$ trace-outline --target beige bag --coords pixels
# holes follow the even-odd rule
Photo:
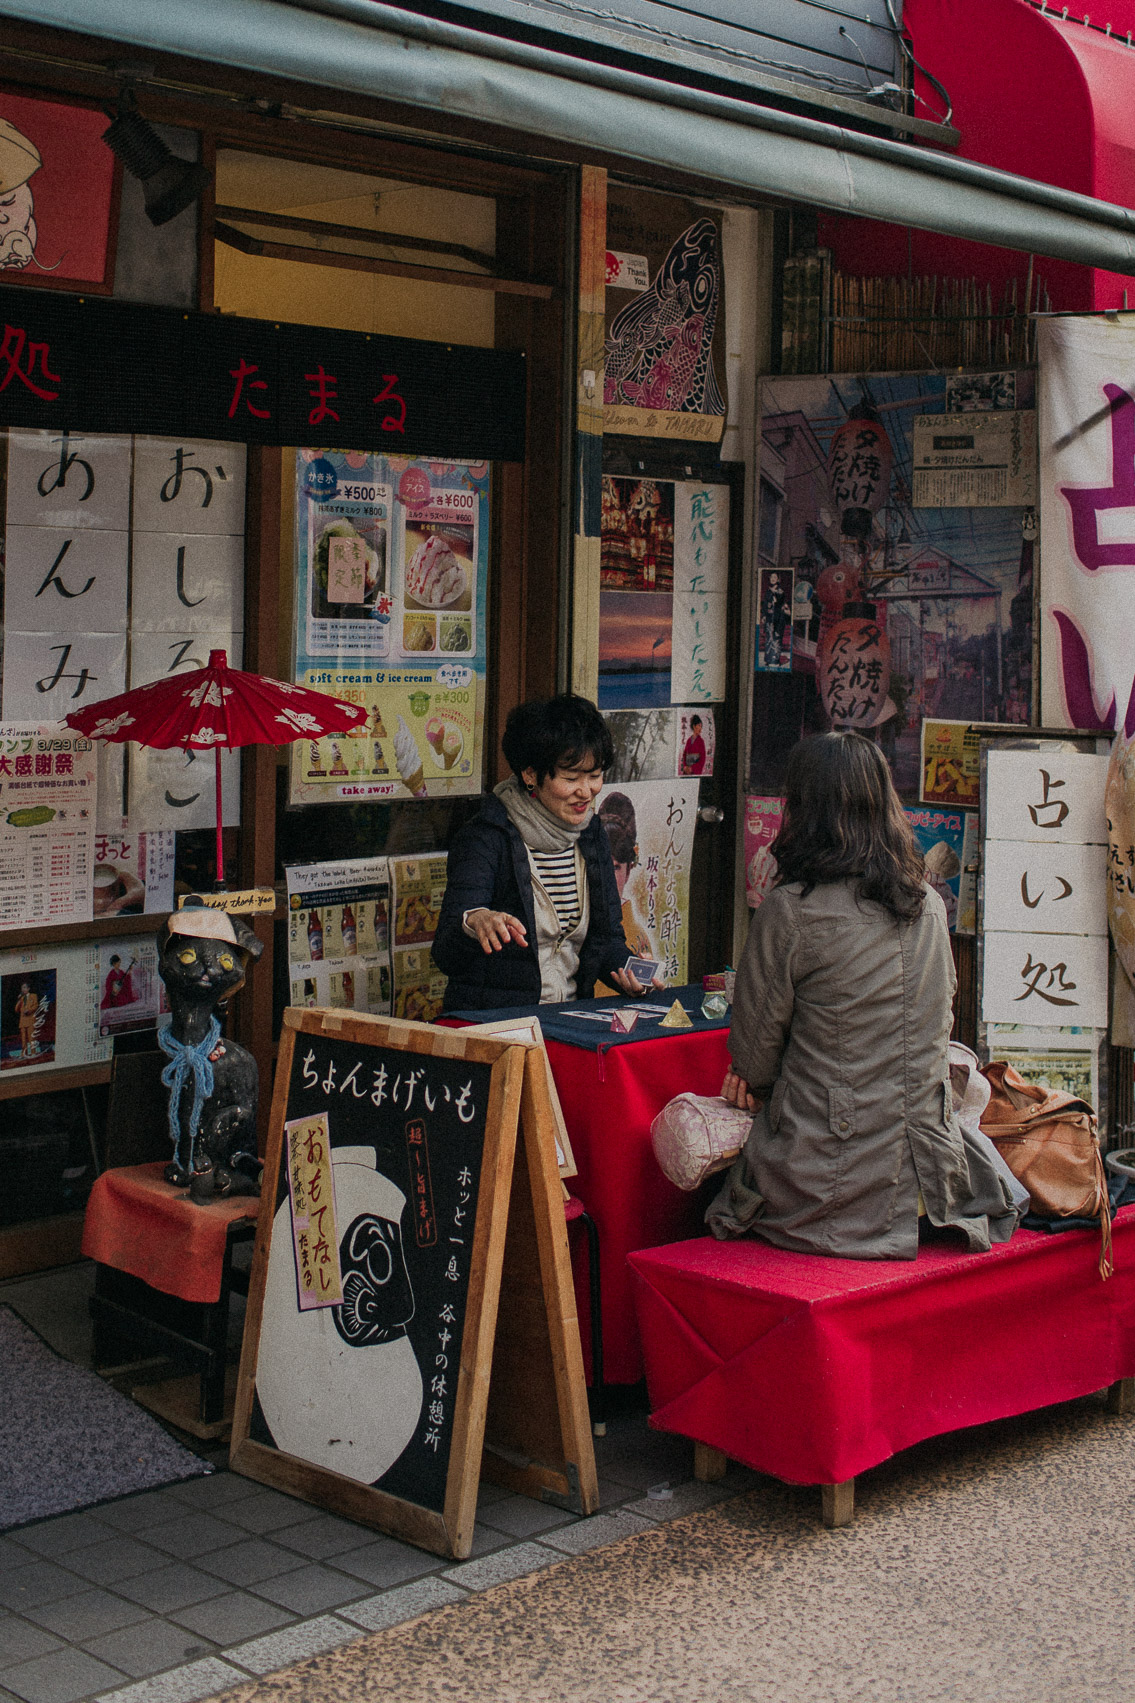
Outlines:
[[[738,1110],[719,1096],[702,1096],[686,1092],[672,1099],[655,1118],[651,1126],[651,1138],[656,1159],[667,1178],[685,1192],[694,1190],[708,1177],[728,1167],[740,1153],[752,1126],[753,1114]]]

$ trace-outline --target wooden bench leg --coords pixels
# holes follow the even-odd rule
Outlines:
[[[855,1480],[853,1478],[840,1483],[825,1484],[821,1486],[823,1524],[829,1528],[837,1528],[850,1525],[854,1518],[854,1500]]]
[[[1135,1378],[1117,1380],[1107,1389],[1107,1410],[1114,1414],[1125,1416],[1135,1413]]]
[[[700,1482],[717,1482],[724,1478],[728,1465],[728,1458],[725,1453],[695,1440],[694,1451],[694,1478]]]

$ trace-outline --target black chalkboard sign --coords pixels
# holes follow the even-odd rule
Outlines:
[[[550,1108],[537,1103],[532,1084],[547,1083],[533,1049],[465,1031],[326,1011],[285,1013],[233,1431],[233,1468],[445,1554],[469,1553],[482,1460],[495,1462],[485,1416],[503,1404],[496,1464],[516,1487],[582,1508],[592,1501],[590,1436],[580,1448],[579,1415],[586,1417],[581,1358],[568,1347],[569,1387],[554,1372],[575,1324]],[[540,1326],[522,1342],[498,1312],[503,1268],[516,1291],[538,1296]],[[527,1437],[520,1407],[537,1415],[540,1434]],[[523,1162],[516,1164],[522,1098],[525,1108]],[[517,1441],[530,1464],[517,1475]]]

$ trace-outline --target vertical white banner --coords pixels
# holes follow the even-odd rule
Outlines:
[[[1038,386],[1042,544],[1041,713],[1044,724],[1092,729],[1135,725],[1135,650],[1130,639],[1135,627],[1135,313],[1112,318],[1063,316],[1040,321]]]

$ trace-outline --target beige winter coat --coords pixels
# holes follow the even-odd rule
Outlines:
[[[931,1225],[956,1227],[974,1251],[1009,1238],[1018,1216],[1000,1175],[980,1153],[965,1146],[953,1112],[947,1054],[955,976],[943,902],[929,889],[920,918],[901,924],[882,906],[859,898],[857,882],[818,885],[805,897],[800,883],[775,888],[756,912],[737,975],[729,1045],[735,1068],[762,1102],[744,1152],[706,1216],[716,1235],[751,1231],[780,1247],[854,1258],[915,1258],[920,1190]]]

